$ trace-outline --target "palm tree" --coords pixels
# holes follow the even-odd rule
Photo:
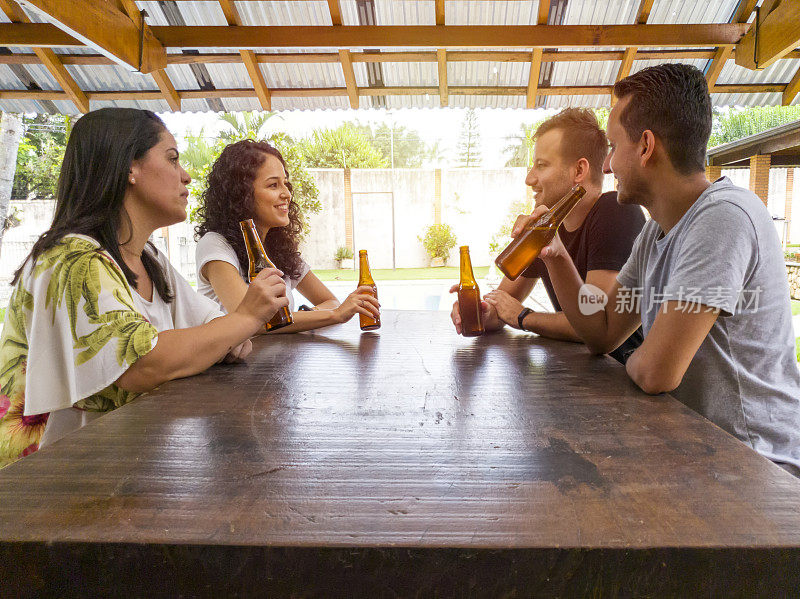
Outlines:
[[[252,139],[257,140],[264,139],[266,136],[263,130],[269,119],[277,115],[275,112],[245,112],[241,113],[226,113],[220,115],[220,119],[230,127],[229,130],[220,132],[219,138],[228,144],[244,139]]]

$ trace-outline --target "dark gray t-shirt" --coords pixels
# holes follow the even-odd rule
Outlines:
[[[640,295],[643,331],[647,335],[663,302],[673,300],[686,302],[690,309],[720,308],[721,313],[690,364],[681,383],[672,395],[771,460],[800,468],[800,373],[796,360],[787,275],[780,244],[773,222],[762,201],[750,191],[734,186],[726,176],[710,186],[665,236],[655,220],[648,221],[635,243],[630,258],[616,278],[626,289],[620,297],[625,301],[632,295]]]

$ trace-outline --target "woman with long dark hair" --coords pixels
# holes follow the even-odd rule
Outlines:
[[[202,223],[195,229],[199,239],[196,251],[196,265],[198,273],[198,291],[216,301],[228,312],[235,311],[247,291],[246,275],[248,268],[248,259],[239,223],[243,220],[253,219],[267,254],[276,266],[284,273],[290,310],[294,310],[291,292],[295,288],[314,305],[314,310],[293,312],[294,323],[275,332],[280,333],[297,332],[345,322],[360,313],[371,316],[379,316],[379,304],[366,287],[359,287],[340,304],[333,294],[310,269],[302,259],[298,247],[302,227],[297,204],[292,201],[292,187],[284,159],[277,149],[265,142],[243,140],[227,146],[211,168],[198,212]]]
[[[58,184],[56,209],[51,227],[40,237],[12,280],[13,289],[0,342],[0,467],[55,440],[100,415],[169,380],[199,373],[218,361],[242,359],[251,351],[250,337],[288,301],[280,271],[270,269],[259,274],[236,310],[225,317],[214,303],[194,291],[147,239],[156,229],[185,220],[190,178],[181,166],[175,140],[154,112],[133,109],[109,108],[87,113],[77,122],[69,138]]]

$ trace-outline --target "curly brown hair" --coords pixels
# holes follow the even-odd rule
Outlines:
[[[239,223],[243,220],[255,218],[254,195],[254,184],[258,169],[263,165],[268,154],[275,156],[283,165],[288,180],[289,175],[284,158],[279,151],[268,143],[247,139],[228,145],[214,163],[207,177],[207,185],[200,199],[200,204],[197,213],[201,223],[195,227],[196,240],[209,232],[215,232],[223,236],[235,251],[242,269],[246,272],[248,268],[248,259]],[[292,279],[301,276],[302,262],[298,246],[302,229],[298,203],[289,201],[289,225],[270,229],[264,243],[266,252],[275,265]],[[287,188],[292,191],[291,183],[287,181]]]

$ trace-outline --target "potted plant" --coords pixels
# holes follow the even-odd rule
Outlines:
[[[334,258],[337,264],[337,268],[354,269],[354,254],[351,248],[344,246],[339,246],[334,254]]]
[[[437,224],[426,227],[423,237],[418,237],[431,259],[430,266],[434,267],[446,265],[450,250],[457,245],[457,239],[450,226],[445,224]]]

